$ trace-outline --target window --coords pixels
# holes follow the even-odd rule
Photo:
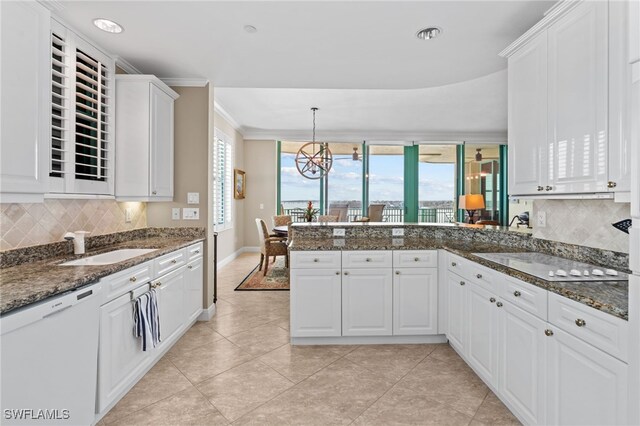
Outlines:
[[[51,102],[50,193],[67,193],[109,195],[114,195],[113,129],[112,117],[114,61],[99,50],[86,42],[55,21],[52,21],[51,46]]]
[[[220,231],[232,228],[233,173],[233,146],[231,140],[223,133],[216,129],[213,144],[213,210],[214,230]]]

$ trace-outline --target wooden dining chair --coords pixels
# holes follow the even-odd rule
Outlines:
[[[318,217],[318,222],[322,223],[331,222],[338,222],[339,217],[335,215],[322,215]]]
[[[288,247],[286,241],[286,237],[278,237],[270,236],[266,223],[260,218],[255,218],[260,240],[260,252],[261,254],[259,270],[262,270],[264,265],[264,275],[266,276],[268,269],[269,257],[273,256],[275,261],[276,256],[285,256],[285,266],[289,268]]]

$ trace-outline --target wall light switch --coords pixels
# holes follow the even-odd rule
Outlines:
[[[336,237],[345,237],[345,229],[343,228],[334,228],[333,231],[333,236]]]
[[[392,236],[395,237],[400,237],[404,236],[404,229],[402,228],[393,228],[392,231]]]
[[[172,220],[180,220],[180,208],[172,208]]]
[[[183,208],[183,219],[186,220],[199,220],[199,208]]]
[[[546,212],[544,211],[539,211],[537,212],[536,221],[536,225],[539,227],[546,227]]]
[[[125,223],[131,223],[132,219],[132,207],[131,209],[130,207],[125,209]]]
[[[187,204],[199,204],[199,192],[189,192],[187,195]]]
[[[262,210],[264,209],[264,204],[262,203],[259,204],[259,209]]]

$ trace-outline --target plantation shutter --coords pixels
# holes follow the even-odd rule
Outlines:
[[[68,52],[68,46],[63,37],[52,32],[51,43],[51,143],[51,153],[50,176],[57,177],[62,177],[65,172],[65,167],[66,155],[65,155],[69,109],[68,106],[69,86],[68,69],[69,65]]]
[[[232,145],[225,135],[214,137],[213,162],[213,171],[214,189],[213,193],[214,225],[217,231],[231,228],[232,224],[233,177],[233,149]]]

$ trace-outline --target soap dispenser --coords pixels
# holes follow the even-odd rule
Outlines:
[[[68,232],[64,235],[64,239],[69,241],[73,241],[74,245],[74,254],[79,255],[85,253],[85,236],[91,232],[85,231],[76,231],[72,233]]]

